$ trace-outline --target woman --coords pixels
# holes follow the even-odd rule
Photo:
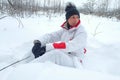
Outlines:
[[[87,38],[87,35],[85,31],[83,26],[81,25],[80,16],[80,15],[77,9],[76,10],[76,6],[71,3],[68,3],[65,9],[66,13],[65,18],[66,16],[66,21],[61,25],[62,29],[58,31],[48,34],[45,35],[38,40],[36,40],[34,41],[34,45],[32,51],[36,59],[34,60],[40,62],[50,61],[57,64],[65,66],[74,67],[76,67],[76,62],[77,60],[80,65],[82,59],[83,59],[85,51],[86,42]]]

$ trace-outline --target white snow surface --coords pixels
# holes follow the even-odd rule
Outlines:
[[[120,21],[115,19],[115,18],[110,19],[88,15],[85,15],[81,14],[81,24],[84,25],[86,30],[88,34],[87,51],[83,63],[83,68],[78,69],[69,67],[61,66],[48,61],[44,63],[28,63],[25,61],[21,62],[2,71],[0,71],[0,80],[120,80],[120,36],[119,38],[120,32]],[[3,19],[0,20],[0,69],[18,60],[20,60],[26,57],[27,57],[27,55],[31,53],[31,49],[33,45],[33,40],[38,38],[44,34],[52,32],[57,30],[60,29],[60,26],[65,20],[64,14],[60,16],[59,14],[55,15],[52,15],[51,19],[43,15],[42,15],[38,17],[34,16],[30,18],[17,18],[21,20],[22,24],[19,23],[15,18],[11,17],[7,17]]]

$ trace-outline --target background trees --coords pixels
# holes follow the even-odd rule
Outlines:
[[[23,17],[28,16],[28,17],[34,14],[40,16],[38,15],[44,14],[50,17],[51,17],[51,14],[53,14],[57,13],[62,14],[64,12],[64,8],[65,4],[64,0],[0,0],[0,14],[6,14],[10,16],[16,16]],[[82,7],[79,7],[80,12],[85,14],[89,14],[101,16],[110,17],[115,17],[119,19],[120,19],[120,0],[87,0],[83,5]],[[82,4],[77,3],[80,5]]]

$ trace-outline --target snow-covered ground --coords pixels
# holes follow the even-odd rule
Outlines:
[[[115,19],[110,19],[99,17],[89,15],[85,15],[81,14],[81,23],[85,26],[86,30],[88,33],[88,37],[87,52],[86,56],[84,60],[83,68],[81,69],[76,69],[57,65],[50,62],[41,63],[37,63],[17,64],[2,71],[0,71],[0,80],[120,80],[120,52],[120,40],[119,36],[120,34],[120,21],[119,21]],[[63,15],[54,15],[50,20],[48,17],[44,16],[36,17],[34,16],[30,18],[21,18],[22,24],[19,23],[15,18],[11,17],[7,17],[3,19],[0,20],[0,69],[9,64],[16,61],[26,57],[25,55],[29,53],[33,45],[33,40],[38,38],[44,34],[47,33],[60,29],[60,25],[64,22],[65,18],[63,13]]]

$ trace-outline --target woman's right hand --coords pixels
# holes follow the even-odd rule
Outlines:
[[[34,42],[34,44],[39,43],[41,44],[42,43],[38,40],[34,40],[33,44]]]

